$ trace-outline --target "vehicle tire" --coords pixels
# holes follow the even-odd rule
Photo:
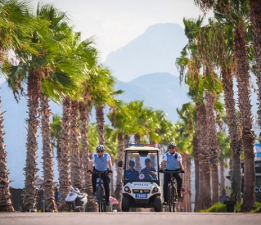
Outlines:
[[[86,203],[84,212],[88,212],[88,204]]]
[[[154,208],[155,212],[162,212],[162,202],[160,197],[158,196],[154,198]]]
[[[71,203],[66,203],[66,211],[70,212],[73,211],[73,204]]]
[[[129,212],[130,205],[129,204],[129,198],[125,196],[122,198],[122,212]]]

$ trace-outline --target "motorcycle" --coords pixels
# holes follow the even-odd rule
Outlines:
[[[81,193],[78,188],[71,187],[71,191],[70,192],[66,197],[65,199],[67,211],[74,211],[86,212],[87,210],[87,201],[88,203],[87,195],[88,197],[87,193]]]

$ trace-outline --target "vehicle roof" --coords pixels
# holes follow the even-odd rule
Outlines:
[[[139,151],[160,151],[160,149],[154,147],[148,146],[132,146],[127,148],[123,151],[132,151],[130,150]]]

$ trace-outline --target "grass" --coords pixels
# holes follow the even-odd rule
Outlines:
[[[200,210],[200,212],[227,212],[226,209],[226,205],[222,203],[217,203],[213,205],[209,208],[204,210]],[[252,210],[248,213],[260,213],[261,211],[261,202],[256,202],[256,204],[257,208],[254,210]],[[237,203],[234,207],[234,211],[236,212],[240,212],[241,211],[241,207],[242,203]]]

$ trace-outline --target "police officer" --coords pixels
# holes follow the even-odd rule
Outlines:
[[[161,172],[163,169],[170,170],[175,170],[180,171],[178,170],[184,171],[184,169],[182,163],[182,158],[180,154],[176,151],[177,149],[175,142],[169,142],[168,145],[168,151],[163,157],[162,163],[160,169]],[[164,176],[164,187],[163,191],[164,197],[164,203],[168,202],[167,201],[168,182],[170,181],[170,174],[165,173]],[[173,174],[173,175],[177,181],[177,186],[178,198],[181,198],[181,194],[182,180],[181,176],[177,173]]]
[[[125,177],[126,180],[134,180],[138,179],[139,175],[139,172],[138,171],[134,169],[135,163],[133,160],[130,160],[129,163],[129,168],[130,169],[126,170]]]
[[[112,165],[111,158],[109,154],[105,152],[105,147],[102,145],[98,145],[96,148],[96,153],[93,154],[89,163],[89,169],[92,169],[92,167],[94,171],[97,171],[102,172],[107,171],[110,173],[112,173]],[[109,182],[110,184],[110,178],[108,174],[102,174],[102,177],[104,185],[106,198],[106,205],[108,206],[110,205],[109,201],[110,191]],[[94,173],[93,175],[92,173],[92,180],[93,194],[96,195],[96,180],[98,177],[98,175]],[[91,170],[86,171],[89,172],[91,172]],[[93,167],[94,165],[94,169]]]

